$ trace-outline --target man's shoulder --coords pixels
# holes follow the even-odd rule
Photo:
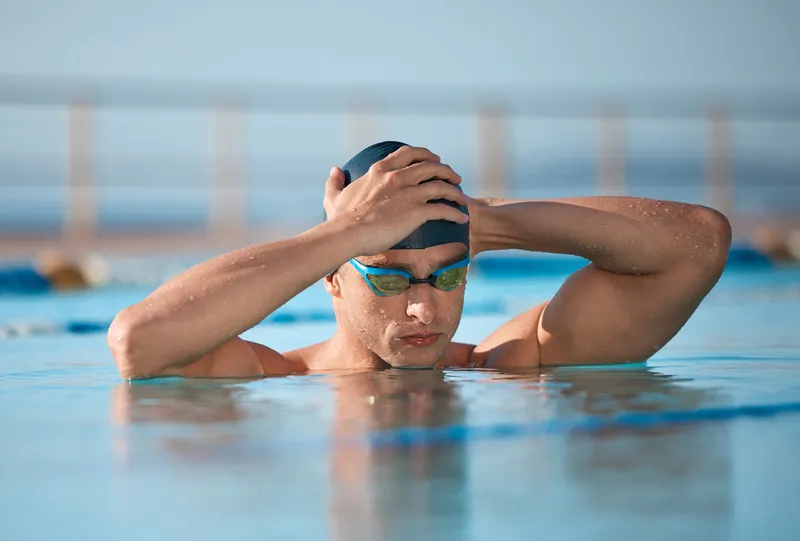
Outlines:
[[[451,342],[445,351],[441,361],[439,363],[442,368],[449,368],[470,367],[470,359],[472,352],[476,346],[474,344],[470,344],[457,342]]]
[[[313,344],[282,353],[282,356],[293,366],[302,368],[308,371],[316,369],[323,357],[322,352],[327,341],[317,343]]]
[[[542,315],[549,301],[545,301],[524,312],[513,317],[476,345],[452,343],[454,359],[460,363],[452,366],[461,366],[467,368],[493,368],[497,369],[514,368],[527,368],[540,365],[539,351],[540,347],[539,326]]]

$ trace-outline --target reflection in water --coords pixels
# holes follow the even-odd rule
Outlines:
[[[640,431],[622,430],[598,434],[591,438],[567,438],[564,448],[567,479],[577,487],[590,508],[600,515],[623,517],[633,515],[650,517],[651,527],[660,532],[669,532],[670,538],[699,536],[705,539],[723,539],[729,536],[729,520],[732,515],[730,441],[727,423],[695,426],[663,425]],[[593,413],[611,413],[622,410],[637,411],[690,410],[720,404],[720,400],[709,391],[692,387],[689,383],[642,367],[623,374],[615,386],[612,371],[592,381],[587,372],[555,375],[553,379],[568,378],[572,383],[572,401],[578,403],[581,410]]]
[[[504,457],[504,447],[512,448],[516,467],[484,468],[475,489],[485,483],[484,494],[498,495],[489,513],[532,528],[546,521],[558,523],[554,531],[575,536],[613,539],[630,538],[629,526],[637,523],[647,529],[649,539],[673,539],[683,535],[693,538],[727,539],[733,512],[730,449],[728,425],[722,422],[696,425],[662,424],[637,429],[619,428],[545,439],[546,444],[533,440],[475,446]],[[645,366],[606,369],[564,368],[542,370],[535,374],[506,374],[497,376],[497,383],[514,383],[529,390],[528,398],[549,405],[549,418],[576,418],[634,412],[652,412],[693,409],[724,405],[724,398],[698,386],[692,381],[657,372]],[[499,478],[508,481],[510,471],[514,471],[516,489],[504,490],[526,498],[525,509],[536,508],[536,512],[518,513],[524,505],[504,498],[497,486]],[[525,454],[532,459],[529,469],[522,467]],[[580,523],[570,520],[576,513],[581,515]],[[518,486],[526,482],[530,488]]]
[[[464,445],[443,445],[410,449],[372,449],[367,446],[342,445],[332,447],[329,454],[330,526],[332,537],[343,540],[428,538],[445,531],[457,534],[468,525],[468,495]],[[271,400],[254,400],[252,388],[257,382],[239,385],[222,382],[200,382],[174,380],[119,385],[112,395],[113,418],[118,424],[130,426],[152,424],[175,428],[178,434],[163,433],[158,440],[173,455],[182,459],[217,464],[224,460],[239,463],[243,460],[258,461],[247,449],[253,438],[240,429],[232,429],[230,425],[258,424],[269,437],[273,425],[285,425],[297,406],[290,397],[284,404]],[[328,430],[331,437],[344,439],[368,432],[409,426],[434,427],[462,423],[464,410],[455,387],[441,371],[384,371],[330,374],[323,383],[308,389],[298,388],[296,394],[328,392],[332,394],[333,409]],[[136,443],[137,435],[123,431],[120,436],[125,452],[118,455],[130,462],[130,450]],[[302,455],[291,467],[302,469],[299,460],[318,460],[317,456]],[[320,493],[320,486],[308,486],[306,492]],[[142,447],[152,458],[152,448]],[[319,423],[319,416],[307,420]]]
[[[462,445],[448,444],[410,448],[372,448],[368,446],[335,446],[331,458],[331,475],[333,500],[331,522],[335,539],[344,540],[372,539],[428,539],[443,535],[458,539],[469,524],[469,493],[467,481],[466,448]],[[337,437],[345,438],[364,431],[386,430],[403,427],[433,427],[464,423],[464,411],[455,386],[447,382],[442,371],[385,371],[363,372],[336,378],[334,382],[336,409],[334,432]]]
[[[237,396],[243,393],[243,389],[233,385],[225,385],[208,380],[201,382],[194,380],[179,380],[178,379],[119,384],[113,391],[112,400],[112,417],[117,425],[128,425],[138,423],[183,423],[196,424],[221,423],[240,420],[244,418],[245,413],[237,402]]]
[[[166,425],[165,432],[159,441],[167,449],[174,452],[183,459],[196,459],[204,457],[217,446],[227,443],[232,438],[215,427],[224,427],[226,423],[245,419],[246,413],[237,397],[245,391],[236,385],[216,383],[210,380],[204,382],[174,379],[120,384],[111,392],[111,419],[119,427],[130,427],[143,424]],[[125,463],[130,463],[138,458],[132,454],[132,446],[148,442],[145,438],[139,438],[124,431],[115,435],[114,449],[116,456]],[[152,449],[139,445],[146,460],[152,458]],[[192,427],[192,433],[187,435],[180,427]]]
[[[273,487],[272,496],[290,487],[275,487],[275,468],[296,470],[293,489],[328,499],[330,537],[342,540],[484,537],[513,538],[521,532],[592,534],[600,525],[610,538],[628,538],[630,527],[648,524],[651,538],[654,527],[673,536],[702,531],[702,538],[725,538],[732,509],[728,425],[723,423],[696,425],[661,425],[647,430],[617,429],[588,434],[515,439],[469,444],[440,444],[406,448],[336,445],[280,458],[269,454],[270,444],[301,439],[298,435],[347,439],[361,434],[398,428],[568,419],[633,411],[655,412],[723,405],[724,398],[691,382],[639,366],[601,369],[553,369],[511,373],[463,371],[373,371],[241,382],[192,382],[179,380],[118,386],[112,394],[113,419],[129,429],[120,433],[120,457],[129,462],[132,448],[146,439],[135,427],[161,427],[157,440],[169,455],[207,469],[222,464],[255,463],[260,480],[246,478],[241,481]],[[320,459],[329,466],[327,477],[310,473]]]

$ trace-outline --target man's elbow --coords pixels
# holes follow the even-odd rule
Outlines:
[[[108,345],[121,376],[125,379],[140,379],[148,377],[141,358],[140,335],[141,324],[137,322],[135,312],[130,307],[120,311],[110,325],[107,336]]]
[[[730,247],[732,239],[732,227],[728,218],[720,212],[709,207],[707,210],[706,222],[714,237],[714,243],[727,252]]]
[[[725,266],[732,240],[732,229],[729,219],[722,213],[709,207],[697,206],[694,210],[694,220],[698,227],[698,231],[694,249],[699,251],[696,255],[700,257],[705,263],[721,272]]]

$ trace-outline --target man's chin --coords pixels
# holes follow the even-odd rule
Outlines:
[[[407,369],[428,370],[436,368],[437,365],[441,358],[442,353],[438,352],[427,352],[423,354],[418,353],[413,355],[398,355],[389,360],[386,360],[387,364],[398,369]]]

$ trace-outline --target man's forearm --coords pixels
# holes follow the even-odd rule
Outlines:
[[[727,221],[721,214],[705,207],[674,202],[628,197],[588,197],[571,199],[532,201],[489,199],[478,201],[472,217],[474,243],[479,251],[511,249],[578,255],[609,271],[624,274],[651,274],[661,272],[682,261],[695,260],[729,249],[730,231]]]
[[[153,367],[187,363],[247,330],[299,293],[349,259],[358,254],[357,235],[347,232],[341,224],[328,221],[295,238],[252,246],[222,255],[202,263],[171,279],[141,302],[120,312],[109,330],[109,343],[116,356],[126,357],[126,363],[144,362]]]

